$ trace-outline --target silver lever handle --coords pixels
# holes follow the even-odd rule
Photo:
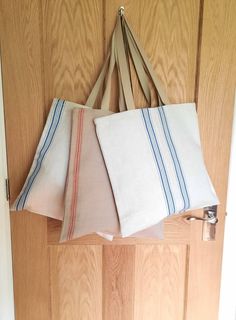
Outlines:
[[[216,224],[218,221],[218,219],[216,215],[217,213],[217,206],[213,206],[205,208],[204,209],[204,218],[199,217],[195,216],[188,216],[187,215],[186,220],[191,221],[197,220],[204,221],[211,224]]]
[[[193,221],[196,220],[205,221],[212,224],[216,224],[218,222],[218,218],[214,216],[207,216],[206,218],[202,218],[194,216],[188,216],[185,218],[189,221]]]
[[[199,220],[204,222],[203,225],[203,230],[202,239],[206,241],[213,240],[215,240],[216,226],[217,222],[218,224],[217,211],[217,206],[210,206],[212,207],[208,207],[204,208],[204,216],[203,218],[195,216],[188,216],[187,215],[186,220],[191,221]]]

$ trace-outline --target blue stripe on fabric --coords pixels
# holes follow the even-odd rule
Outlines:
[[[172,159],[174,165],[177,178],[182,196],[184,204],[184,206],[183,210],[187,210],[190,206],[190,202],[186,184],[183,173],[177,153],[172,139],[170,131],[165,113],[164,109],[161,105],[161,107],[157,108],[161,121],[163,129],[168,146]]]
[[[45,139],[43,145],[40,150],[39,155],[37,159],[36,165],[32,173],[27,181],[27,183],[22,194],[19,199],[16,205],[16,210],[21,210],[23,209],[28,195],[34,181],[41,168],[42,162],[51,144],[57,128],[60,120],[65,101],[59,99],[56,104],[51,123]]]
[[[175,206],[174,201],[169,182],[164,163],[160,150],[153,126],[148,109],[141,109],[142,114],[150,142],[154,156],[160,176],[168,208],[168,211],[169,215],[175,212]]]

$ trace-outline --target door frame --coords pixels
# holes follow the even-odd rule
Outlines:
[[[235,93],[234,116],[233,121],[233,125],[231,147],[230,163],[229,174],[227,204],[227,214],[225,224],[224,240],[223,253],[222,274],[221,281],[220,302],[219,311],[219,320],[236,320],[236,302],[235,300],[236,290],[235,286],[236,282],[236,257],[234,253],[235,252],[236,234],[235,230],[236,222],[236,205],[235,201],[236,179],[236,91]]]
[[[1,256],[0,263],[0,319],[15,320],[14,309],[14,303],[13,282],[12,259],[11,241],[10,220],[9,202],[6,197],[6,187],[5,183],[8,176],[7,171],[6,143],[5,138],[4,111],[3,101],[2,84],[1,59],[0,55],[0,258]]]

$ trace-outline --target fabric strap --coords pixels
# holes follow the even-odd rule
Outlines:
[[[110,51],[109,51],[104,64],[100,73],[90,94],[86,102],[86,105],[92,108],[94,108],[96,101],[104,83],[106,76],[107,72],[108,74],[106,84],[106,88],[108,89],[104,91],[105,102],[103,99],[103,105],[101,102],[101,107],[102,109],[106,109],[105,104],[106,106],[106,98],[109,102],[109,93],[108,88],[112,87],[111,86],[111,76],[113,72],[115,65],[114,47],[115,43],[115,33],[113,32]]]
[[[141,88],[149,106],[151,106],[151,94],[148,80],[151,79],[156,91],[159,105],[168,104],[169,101],[160,82],[156,76],[152,66],[150,63],[137,39],[124,16],[119,16],[118,14],[116,25],[112,37],[111,46],[106,59],[104,65],[96,82],[87,100],[86,105],[93,108],[103,87],[105,82],[105,88],[103,96],[101,100],[101,109],[105,110],[109,110],[110,105],[111,89],[112,75],[116,65],[118,73],[119,97],[119,110],[122,111],[135,108],[134,100],[133,96],[129,60],[129,53],[133,62]]]
[[[101,102],[101,109],[105,110],[109,110],[110,99],[111,91],[111,84],[112,74],[116,65],[118,73],[118,80],[120,94],[119,105],[120,112],[128,108],[133,109],[135,108],[132,90],[130,74],[124,45],[123,35],[120,17],[117,17],[117,22],[112,37],[111,47],[106,59],[105,63],[95,84],[85,104],[90,107],[94,107],[94,106],[105,81],[106,79],[105,90]]]
[[[116,58],[118,74],[119,82],[120,96],[122,91],[123,94],[126,107],[128,110],[133,109],[135,109],[135,107],[132,89],[131,84],[131,79],[129,67],[128,63],[128,59],[126,54],[125,47],[124,35],[122,31],[122,17],[118,16],[118,18],[117,29],[115,30],[116,36],[116,44],[115,48],[116,54],[115,53]]]
[[[155,87],[157,95],[159,96],[163,104],[169,104],[170,102],[162,86],[162,85],[157,77],[153,68],[143,49],[134,33],[129,25],[127,21],[123,16],[123,22],[125,29],[126,34],[129,45],[131,55],[134,62],[135,67],[140,60],[141,60],[143,65],[147,72]],[[136,69],[136,71],[140,81],[146,82],[145,78],[143,78],[143,75],[139,76],[140,72],[141,71]]]

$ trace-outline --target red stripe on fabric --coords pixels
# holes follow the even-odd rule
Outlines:
[[[70,222],[67,236],[67,240],[71,240],[74,232],[75,227],[76,215],[77,202],[78,194],[78,186],[80,162],[80,157],[82,144],[83,124],[84,113],[84,109],[80,109],[82,110],[79,110],[78,119],[77,133],[76,146],[76,150],[74,160],[74,174],[73,185],[72,194],[71,209]]]

